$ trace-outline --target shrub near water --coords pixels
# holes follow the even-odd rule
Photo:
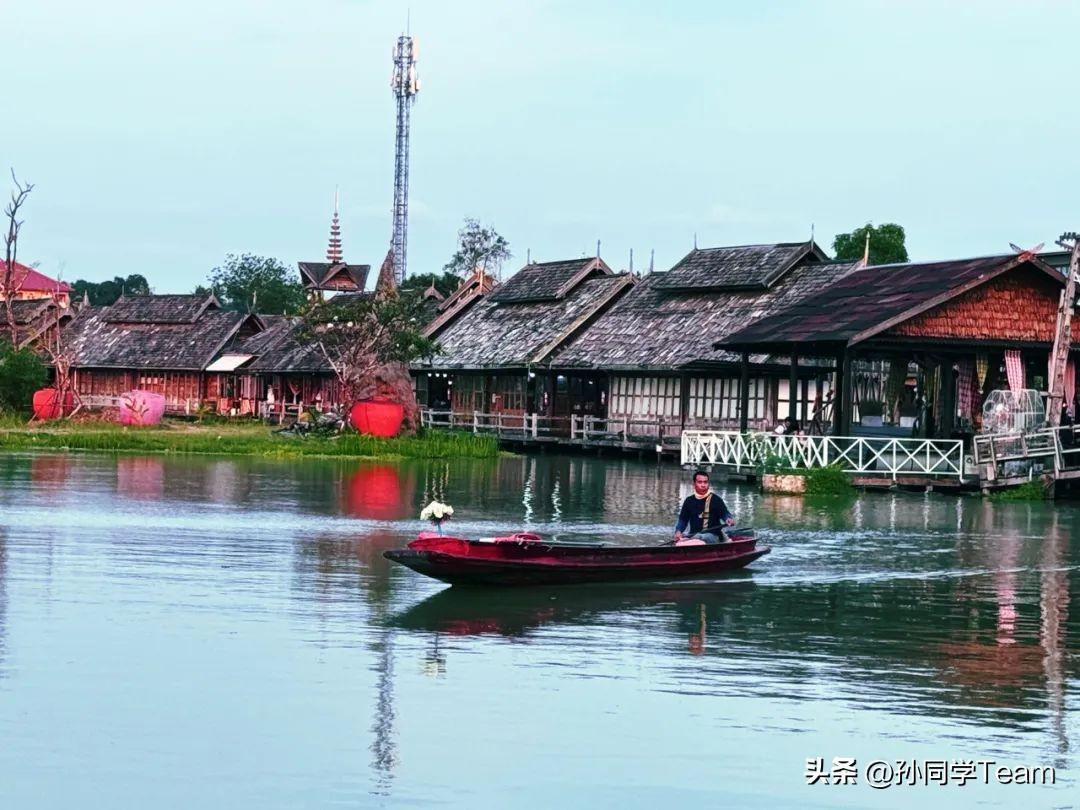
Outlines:
[[[845,495],[853,491],[853,485],[848,475],[837,465],[832,465],[825,467],[812,468],[798,473],[806,476],[806,495],[822,496]]]
[[[46,367],[36,355],[27,349],[13,350],[10,345],[5,345],[0,339],[0,411],[7,410],[29,412],[34,392],[44,386],[48,378]]]
[[[87,422],[62,422],[12,426],[9,422],[0,424],[0,450],[61,449],[112,452],[175,453],[241,455],[284,458],[328,456],[338,457],[491,458],[498,455],[498,441],[493,437],[481,437],[460,433],[427,432],[418,436],[384,439],[348,432],[332,438],[283,436],[258,423],[192,425],[166,422],[157,427],[128,428],[102,421]]]

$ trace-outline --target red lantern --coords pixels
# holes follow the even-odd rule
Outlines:
[[[404,416],[404,407],[400,404],[381,399],[369,399],[360,401],[354,404],[351,410],[349,419],[350,423],[358,432],[378,437],[394,437],[400,429]]]
[[[34,415],[38,420],[48,420],[55,419],[72,412],[74,408],[73,393],[68,391],[63,400],[63,405],[61,409],[60,392],[54,388],[44,388],[34,393],[32,402]]]

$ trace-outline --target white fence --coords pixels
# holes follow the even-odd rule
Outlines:
[[[606,419],[587,415],[572,415],[551,417],[535,414],[485,413],[477,411],[469,414],[421,409],[421,425],[431,428],[452,429],[491,434],[510,439],[537,440],[552,438],[579,444],[598,444],[640,446],[668,445],[672,450],[679,444],[680,426],[677,420],[658,417]]]
[[[737,471],[756,468],[769,457],[778,457],[782,464],[801,469],[837,465],[847,473],[888,476],[896,480],[904,476],[964,478],[963,442],[959,440],[942,440],[872,437],[804,436],[768,434],[743,434],[736,431],[713,431],[685,430],[681,439],[681,459],[684,464],[722,465],[732,467]]]

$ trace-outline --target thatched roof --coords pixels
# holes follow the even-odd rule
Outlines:
[[[583,329],[611,303],[633,286],[634,278],[628,275],[611,275],[606,271],[580,282],[559,299],[516,303],[500,303],[493,294],[476,301],[437,337],[443,352],[433,359],[431,366],[442,368],[483,368],[518,367],[547,362],[553,352]]]
[[[518,303],[557,300],[563,298],[583,280],[591,275],[602,274],[610,275],[612,271],[598,256],[579,259],[527,264],[503,284],[491,296],[492,300],[501,303]]]
[[[797,263],[826,260],[826,255],[813,241],[794,243],[781,243],[694,249],[670,270],[654,282],[657,288],[670,290],[737,289],[766,290]]]
[[[126,297],[109,307],[84,307],[66,328],[65,336],[72,351],[74,367],[173,370],[203,370],[229,341],[248,332],[254,332],[264,328],[259,316],[219,309],[211,296],[162,296],[146,295]]]
[[[817,291],[854,269],[854,263],[815,262],[793,267],[769,289],[761,291],[744,288],[721,292],[713,291],[690,293],[664,288],[666,273],[653,273],[643,279],[631,291],[552,358],[552,365],[562,367],[602,368],[612,370],[671,370],[693,365],[738,361],[738,355],[712,348],[714,342],[747,324]]]

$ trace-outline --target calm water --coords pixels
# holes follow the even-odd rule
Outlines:
[[[558,456],[404,465],[0,454],[0,739],[0,807],[283,808],[346,806],[588,807],[719,806],[805,807],[1072,806],[1076,803],[1080,712],[1080,509],[938,496],[870,494],[825,507],[721,485],[730,506],[775,548],[751,572],[711,582],[460,593],[382,560],[381,551],[405,543],[421,526],[414,517],[433,495],[456,506],[458,533],[483,534],[525,525],[560,537],[652,542],[669,533],[673,514],[688,485],[678,469],[631,461]],[[1055,787],[891,787],[806,785],[809,757],[899,760],[992,759],[1002,764],[1057,767]]]

